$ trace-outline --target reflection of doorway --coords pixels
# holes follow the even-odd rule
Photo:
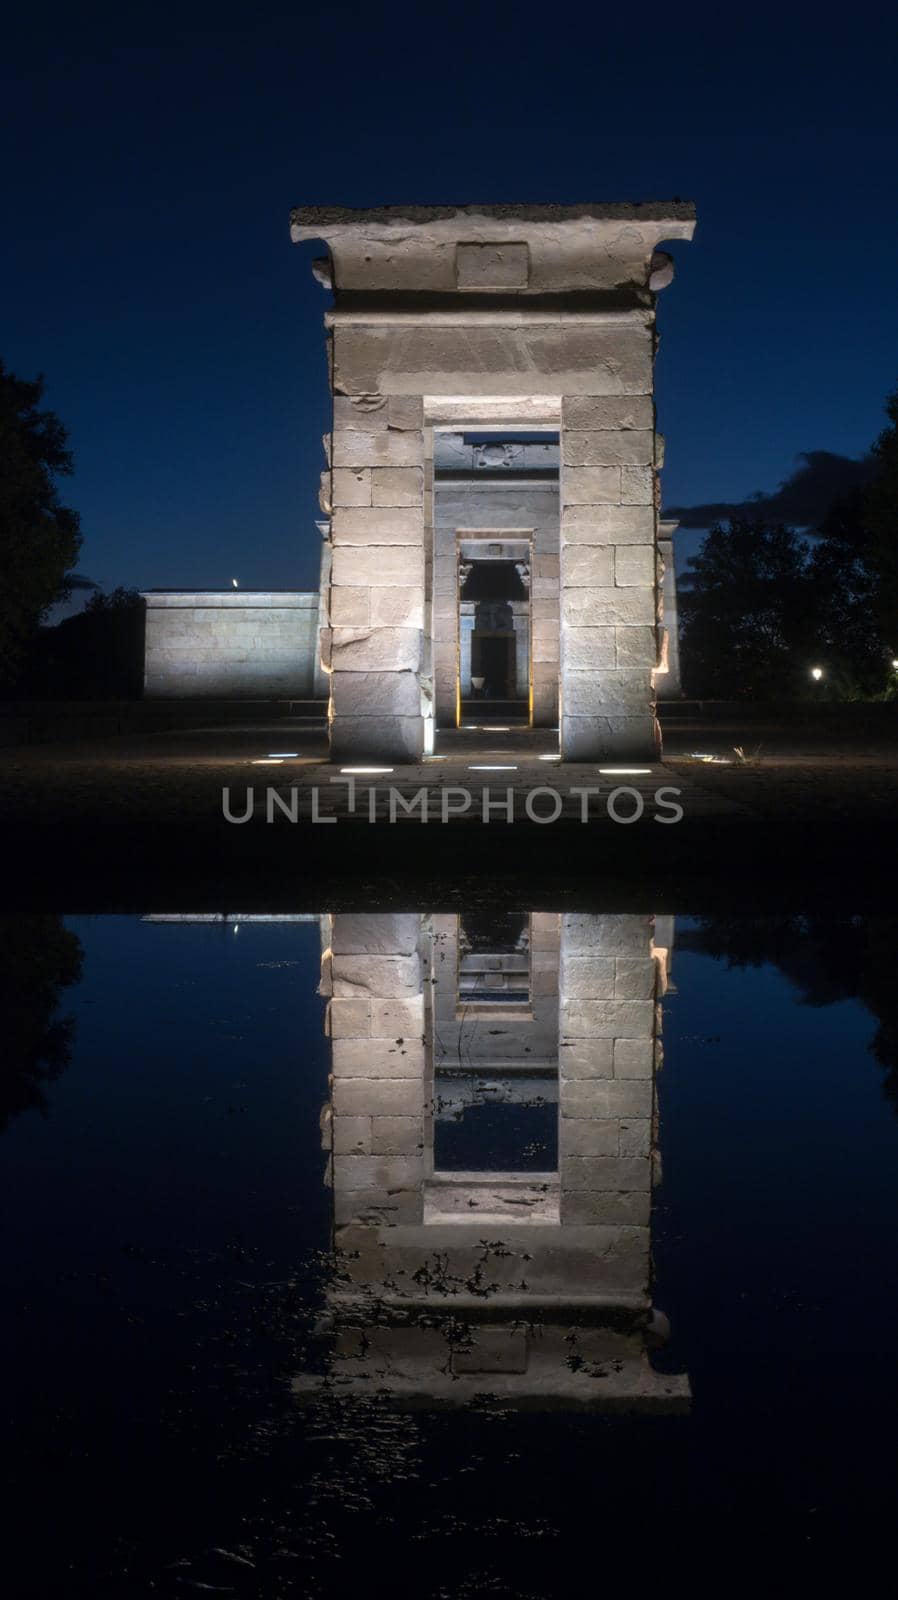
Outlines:
[[[521,541],[477,545],[467,540],[460,554],[458,587],[459,613],[458,701],[461,721],[486,715],[516,721],[530,721],[530,650],[529,547]]]

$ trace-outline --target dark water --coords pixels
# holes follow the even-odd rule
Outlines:
[[[358,1588],[434,1596],[567,1594],[578,1563],[598,1581],[621,1568],[648,1577],[689,1574],[700,1556],[792,1555],[807,1563],[837,1544],[886,1535],[894,1513],[898,1303],[898,1032],[890,971],[897,925],[888,919],[677,919],[657,1083],[656,1165],[651,1207],[652,1300],[670,1319],[670,1339],[649,1358],[657,1373],[688,1375],[692,1406],[682,1414],[612,1414],[494,1403],[486,1375],[474,1404],[441,1411],[317,1381],[332,1371],[320,1324],[334,1285],[333,1210],[320,1124],[332,1067],[319,982],[322,941],[318,920],[203,924],[76,916],[3,922],[3,991],[8,1050],[4,1079],[3,1373],[10,1472],[4,1557],[8,1591],[15,1594],[338,1595]],[[439,1167],[531,1172],[558,1161],[552,1093],[521,1094],[505,1118],[488,1095],[433,1133]],[[292,1386],[311,1373],[314,1390],[301,1405]]]

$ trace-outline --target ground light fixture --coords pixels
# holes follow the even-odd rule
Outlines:
[[[518,770],[517,765],[503,764],[469,764],[468,770],[475,771],[514,771]]]
[[[614,776],[626,776],[649,775],[651,774],[652,769],[643,767],[638,768],[616,767],[600,767],[598,770],[601,775]]]
[[[270,756],[265,758],[256,758],[250,763],[256,765],[279,764],[283,764],[282,758]]]
[[[268,760],[278,760],[293,759],[298,757],[298,752],[270,752],[268,756]]]
[[[394,767],[368,766],[349,766],[340,768],[340,773],[346,775],[375,775],[390,774],[394,772]]]
[[[560,761],[561,759],[560,753],[544,753],[539,756],[539,760],[544,762],[553,761]]]

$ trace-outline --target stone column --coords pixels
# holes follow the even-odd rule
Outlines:
[[[346,391],[335,393],[331,451],[332,561],[330,601],[331,657],[330,733],[332,759],[420,760],[425,742],[422,691],[425,562],[423,414],[420,398],[352,392],[353,328],[335,330],[335,376]]]
[[[332,1051],[330,1122],[335,1225],[421,1222],[423,1215],[424,1071],[424,1003],[419,915],[338,914],[330,917],[330,937],[322,956],[321,992],[329,996],[327,1019]]]
[[[569,914],[562,916],[560,972],[560,1138],[561,1220],[563,1224],[630,1226],[646,1231],[639,1236],[648,1294],[654,1056],[656,1035],[656,963],[653,956],[652,921],[646,916]]]
[[[630,326],[617,333],[620,371],[613,376],[617,387],[624,383],[633,393],[566,397],[562,403],[561,624],[561,749],[563,760],[657,759],[658,743],[654,707],[653,670],[657,664],[655,494],[655,439],[652,397],[652,328]]]

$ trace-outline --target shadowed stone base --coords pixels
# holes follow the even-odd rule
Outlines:
[[[331,724],[330,759],[335,763],[386,762],[417,763],[422,759],[424,750],[424,720],[421,716],[385,715],[381,716],[336,716]]]
[[[576,762],[618,760],[656,762],[660,757],[660,729],[656,719],[650,715],[615,718],[564,715],[561,721],[561,753],[563,761]]]

